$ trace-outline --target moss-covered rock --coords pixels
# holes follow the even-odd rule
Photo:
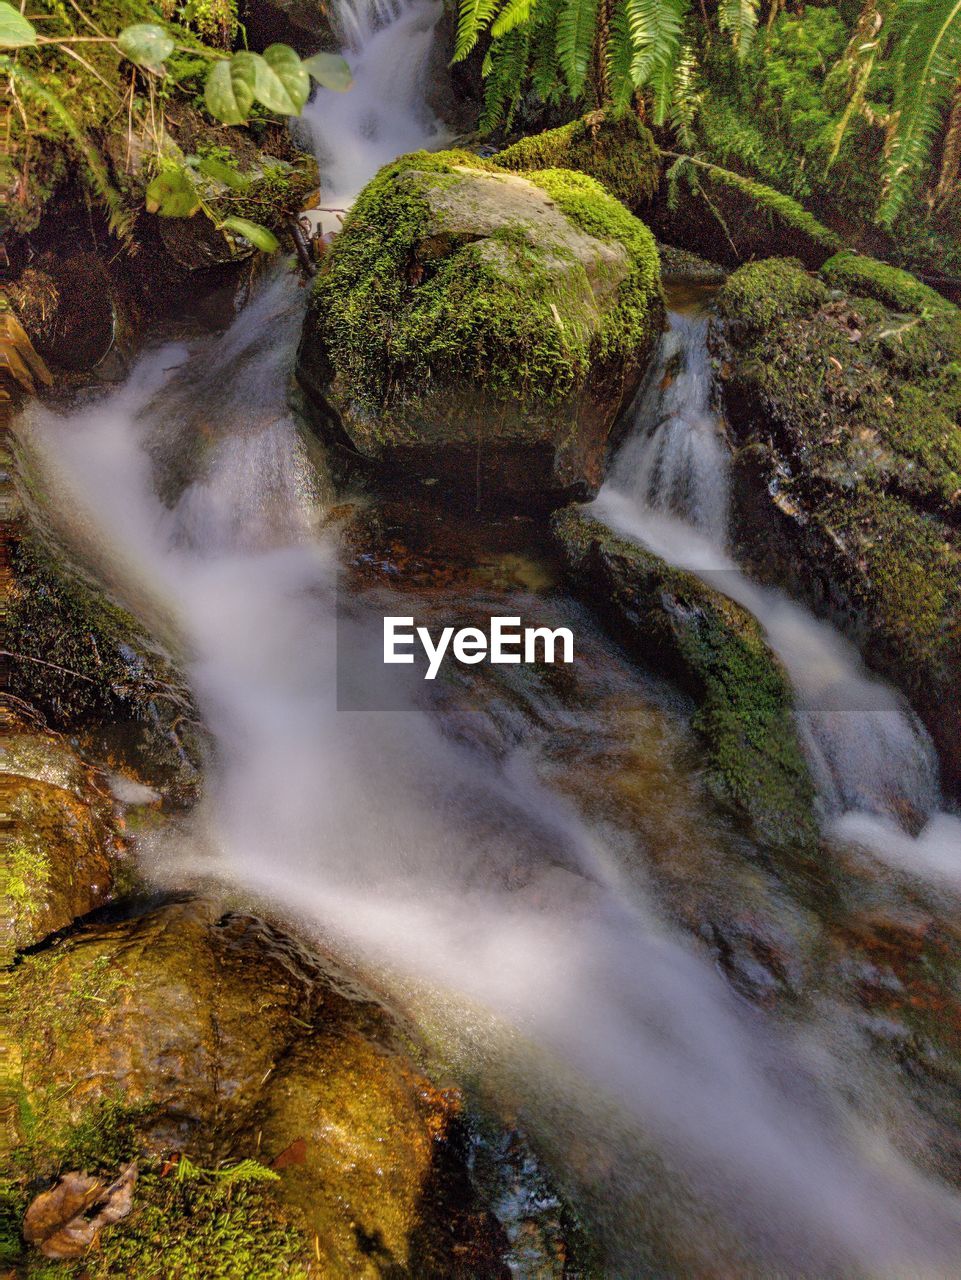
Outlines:
[[[65,741],[17,722],[0,707],[0,805],[5,819],[0,834],[0,963],[8,963],[15,951],[37,942],[104,902],[112,884],[112,859],[117,850],[111,802],[88,769]]]
[[[660,154],[649,129],[632,113],[613,117],[598,111],[558,128],[524,138],[495,155],[493,159],[498,166],[520,172],[556,168],[580,171],[595,179],[608,191],[634,212],[647,204],[657,190],[660,179]]]
[[[12,974],[12,1030],[19,1052],[21,1146],[8,1155],[7,1175],[21,1179],[73,1167],[98,1168],[134,1156],[159,1175],[164,1157],[188,1155],[193,1166],[226,1170],[245,1159],[275,1166],[273,1192],[285,1215],[261,1224],[275,1232],[287,1221],[299,1224],[304,1253],[324,1275],[456,1275],[464,1237],[441,1169],[457,1156],[452,1135],[459,1104],[456,1094],[435,1090],[413,1061],[400,1028],[387,1011],[278,931],[251,917],[221,914],[213,903],[197,900],[164,905],[139,916],[83,928],[48,950],[25,958]],[[94,1256],[92,1274],[173,1274],[162,1267],[169,1231],[157,1232],[156,1198],[164,1189],[153,1185],[130,1216],[104,1235],[104,1257],[135,1259],[142,1270],[102,1270]],[[289,1274],[284,1271],[213,1270],[183,1271],[183,1275]],[[171,1248],[188,1249],[177,1225],[169,1234]],[[238,1210],[236,1230],[245,1230],[246,1214]],[[229,1263],[230,1231],[220,1244]]]
[[[610,428],[638,385],[663,317],[656,248],[648,230],[586,175],[551,169],[522,176],[505,173],[465,152],[409,155],[382,170],[360,195],[316,280],[299,353],[299,377],[321,413],[321,426],[328,435],[406,480],[438,480],[478,501],[542,503],[592,493],[600,483]]]
[[[957,697],[961,660],[961,312],[905,273],[855,255],[838,255],[822,272],[832,294],[816,279],[803,279],[797,264],[777,260],[745,266],[733,275],[717,297],[726,408],[739,449],[735,464],[737,535],[741,552],[762,575],[786,582],[856,639],[869,662],[900,685],[911,698],[941,750],[946,783],[956,792],[961,786],[961,705]]]
[[[876,299],[895,311],[921,315],[938,312],[950,314],[956,310],[942,295],[924,284],[909,272],[850,250],[846,250],[833,255],[822,267],[820,273],[823,280],[829,285],[851,296]]]
[[[733,267],[750,260],[776,254],[790,254],[814,270],[844,246],[841,236],[816,218],[796,200],[770,186],[720,166],[681,162],[681,168],[668,168],[651,207],[643,214],[660,240],[693,251],[712,260]]]
[[[708,781],[720,801],[747,820],[758,839],[771,850],[811,856],[818,847],[813,785],[795,731],[791,686],[778,660],[767,647],[758,624],[745,610],[688,573],[671,567],[649,551],[612,533],[605,525],[573,506],[555,515],[551,527],[574,587],[592,601],[639,660],[675,678],[698,702],[693,724],[708,748]]]
[[[16,446],[8,430],[0,428],[0,563],[6,571],[0,594],[0,621],[3,627],[7,689],[24,703],[40,710],[53,728],[70,731],[97,725],[125,725],[149,752],[150,770],[156,781],[188,789],[195,787],[203,744],[203,732],[190,693],[169,649],[147,634],[145,629],[68,550],[52,525],[57,514],[24,450]]]

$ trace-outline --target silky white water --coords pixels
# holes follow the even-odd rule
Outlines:
[[[425,712],[337,711],[336,542],[320,525],[327,496],[287,407],[285,389],[302,302],[295,285],[281,275],[272,282],[222,338],[144,355],[125,387],[65,418],[35,407],[17,426],[69,531],[140,612],[180,635],[195,696],[215,742],[202,802],[183,833],[164,839],[149,853],[159,883],[211,878],[278,905],[411,1010],[474,1080],[494,1091],[506,1080],[559,1183],[573,1195],[601,1240],[608,1275],[669,1274],[944,1275],[961,1271],[961,1206],[957,1197],[913,1168],[848,1102],[860,1089],[863,1114],[871,1112],[867,1081],[840,1079],[841,1065],[810,1027],[787,1028],[738,1001],[699,948],[662,923],[601,833],[537,780],[536,761],[520,747],[499,767],[444,738]],[[390,76],[424,58],[424,8],[417,4],[358,19],[353,57],[365,68],[329,139],[314,113],[338,191],[353,191],[388,145],[431,145],[439,129],[424,117],[416,77]],[[155,495],[168,441],[203,419],[217,427],[194,480],[168,508]],[[390,144],[369,122],[383,119],[383,85],[404,82],[406,98],[392,98]]]
[[[928,736],[900,694],[867,672],[857,652],[837,631],[780,592],[752,584],[726,551],[728,490],[727,450],[712,402],[713,392],[707,341],[708,317],[702,313],[671,314],[669,328],[634,410],[634,425],[592,510],[619,533],[642,543],[671,563],[691,571],[747,609],[761,623],[769,643],[784,665],[795,688],[799,729],[831,828],[886,860],[923,875],[935,869],[940,880],[952,871],[955,884],[961,886],[961,819],[936,811],[940,802],[937,758]],[[900,830],[897,819],[906,812],[918,814],[928,823],[916,841]]]

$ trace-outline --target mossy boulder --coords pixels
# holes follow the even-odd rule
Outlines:
[[[105,901],[111,888],[113,859],[118,849],[112,804],[103,787],[64,740],[20,724],[0,708],[0,807],[5,817],[0,836],[0,963],[8,963],[15,951],[37,942]]]
[[[456,1094],[436,1090],[413,1061],[402,1029],[386,1009],[279,931],[252,917],[225,914],[211,901],[171,902],[131,918],[87,926],[48,950],[24,958],[10,978],[10,1021],[19,1056],[21,1147],[9,1155],[8,1170],[43,1175],[62,1167],[85,1137],[84,1168],[120,1157],[109,1131],[90,1144],[106,1112],[123,1110],[128,1151],[150,1168],[177,1156],[213,1170],[246,1159],[275,1167],[275,1199],[302,1229],[305,1248],[322,1275],[458,1275],[458,1206],[451,1202],[443,1168],[458,1159],[453,1135],[459,1104]],[[137,1210],[105,1240],[105,1249],[122,1251],[125,1238],[142,1236]],[[208,1274],[245,1274],[229,1269]]]
[[[126,725],[131,746],[136,738],[148,752],[153,780],[190,791],[196,784],[204,736],[189,690],[168,648],[155,639],[67,547],[54,523],[59,514],[28,454],[8,433],[0,431],[0,502],[4,507],[0,547],[7,573],[0,601],[0,619],[3,623],[7,687],[21,701],[41,711],[53,729],[72,731],[97,725]]]
[[[750,260],[777,254],[790,254],[815,270],[844,246],[840,235],[817,219],[797,201],[767,185],[720,166],[682,163],[680,169],[667,168],[656,197],[644,212],[645,219],[663,242],[697,253],[732,268]]]
[[[796,262],[776,260],[747,265],[732,275],[717,297],[719,323],[713,336],[721,358],[727,414],[738,450],[735,460],[735,532],[740,552],[761,576],[788,583],[818,611],[828,616],[857,642],[869,663],[900,685],[925,721],[941,752],[945,783],[956,793],[961,792],[961,585],[961,312],[906,273],[850,253],[828,261],[820,279],[807,276]]]
[[[606,447],[614,422],[635,391],[664,319],[656,248],[648,230],[588,176],[558,169],[510,175],[466,152],[414,153],[383,169],[361,193],[315,282],[299,354],[299,375],[327,436],[345,445],[384,478],[409,484],[426,479],[480,504],[550,504],[594,493],[602,480]]]
[[[612,116],[602,111],[595,112],[558,128],[524,138],[496,154],[492,159],[500,167],[521,172],[557,168],[580,171],[595,179],[608,191],[634,212],[648,203],[658,189],[661,170],[660,154],[649,129],[633,113]]]
[[[612,533],[606,526],[575,506],[554,515],[551,526],[566,569],[575,589],[589,599],[639,661],[675,679],[697,704],[693,724],[707,748],[707,778],[716,797],[746,821],[759,842],[775,852],[810,857],[817,851],[814,787],[796,734],[791,686],[784,670],[766,645],[759,624],[745,610],[689,573],[673,568],[649,551]]]

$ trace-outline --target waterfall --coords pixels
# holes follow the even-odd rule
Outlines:
[[[282,388],[302,303],[281,276],[218,339],[146,353],[125,387],[66,416],[35,406],[16,425],[59,509],[127,587],[128,597],[171,619],[183,638],[192,688],[215,743],[202,801],[181,829],[141,845],[141,861],[160,885],[218,881],[289,916],[415,1015],[459,1070],[521,1110],[559,1184],[572,1195],[600,1241],[607,1275],[957,1274],[961,1266],[961,1205],[955,1195],[914,1168],[863,1116],[880,1116],[866,1080],[848,1080],[812,1031],[792,1030],[737,998],[701,948],[669,927],[637,883],[628,885],[604,832],[539,780],[534,760],[523,744],[500,765],[450,741],[423,710],[345,712],[337,708],[337,542],[322,526],[326,487],[316,482]],[[433,7],[418,1],[340,11],[357,80],[353,95],[319,95],[308,115],[336,200],[346,200],[392,148],[435,144],[443,133],[419,99]],[[156,496],[158,440],[178,441],[201,423],[216,425],[198,474],[169,507]],[[687,505],[699,490],[708,452],[664,440],[651,475],[681,475]],[[680,529],[722,556],[670,508],[651,515],[651,528]],[[611,489],[608,510],[647,512],[634,496]],[[651,1260],[679,1258],[680,1273]]]
[[[867,672],[856,650],[829,624],[819,620],[780,591],[757,586],[743,574],[726,550],[728,492],[727,451],[716,411],[707,341],[708,316],[703,313],[670,314],[670,326],[634,409],[634,425],[593,508],[614,530],[645,545],[672,564],[691,571],[747,609],[759,622],[794,684],[799,730],[832,832],[866,847],[880,858],[961,886],[961,820],[937,810],[940,800],[936,753],[924,728],[901,695]],[[904,814],[918,815],[927,825],[915,840],[900,828]]]

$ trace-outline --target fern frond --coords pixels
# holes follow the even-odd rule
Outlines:
[[[896,78],[895,107],[889,132],[884,189],[877,220],[883,225],[890,227],[902,209],[929,158],[943,121],[961,65],[961,0],[903,0],[897,23],[905,32],[896,45]]]
[[[669,112],[671,93],[680,47],[682,29],[687,10],[686,0],[625,0],[626,18],[634,49],[631,67],[631,78],[637,88],[648,86],[654,94],[654,123],[660,125],[665,122]]]
[[[475,47],[480,36],[486,29],[501,7],[503,0],[461,0],[459,8],[458,21],[453,62],[462,61]]]
[[[671,123],[678,138],[682,145],[690,150],[694,150],[696,146],[693,127],[701,104],[701,95],[697,90],[698,66],[693,46],[686,42],[682,47],[678,60],[673,90],[670,114]]]
[[[759,8],[759,0],[720,0],[718,7],[718,21],[721,30],[729,35],[739,60],[743,61],[750,50],[758,24]]]
[[[538,0],[535,19],[531,24],[531,39],[530,72],[532,88],[543,103],[556,103],[563,97],[564,87],[559,75],[555,49],[556,41],[556,17],[560,0]]]
[[[876,0],[866,0],[865,4],[847,48],[838,65],[847,72],[848,86],[848,100],[834,133],[828,158],[828,168],[835,162],[852,120],[858,114],[863,113],[868,88],[880,47],[880,34],[885,20]]]
[[[491,35],[495,39],[505,35],[516,27],[524,24],[530,19],[537,0],[510,0],[491,26]]]
[[[581,97],[588,72],[597,19],[597,0],[564,0],[557,17],[556,38],[556,55],[570,95],[574,99]]]
[[[490,52],[490,69],[485,85],[485,105],[480,121],[481,132],[489,132],[499,126],[509,129],[522,95],[530,50],[530,30],[527,25],[515,29],[492,44]]]
[[[617,112],[626,109],[630,104],[635,88],[631,72],[635,50],[628,22],[626,6],[622,3],[616,6],[612,14],[604,56],[606,60],[608,82],[612,105]]]
[[[951,198],[961,185],[961,78],[959,78],[954,93],[942,150],[938,184],[935,190],[936,201],[943,202]]]
[[[675,64],[679,50],[681,33],[686,6],[682,0],[626,0],[626,15],[634,48],[631,72],[635,86],[640,87],[648,83],[657,67]]]

